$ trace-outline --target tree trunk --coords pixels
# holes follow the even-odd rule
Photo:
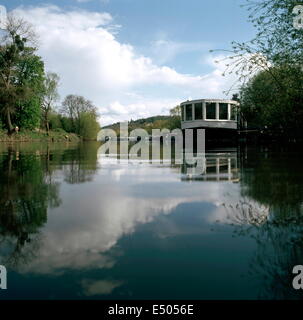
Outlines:
[[[45,108],[44,117],[44,121],[47,134],[48,137],[49,135],[49,112],[50,110],[49,103],[46,109]]]
[[[45,124],[47,135],[49,135],[49,123],[47,119],[45,122]]]
[[[13,132],[14,128],[11,121],[11,115],[9,110],[7,110],[7,122],[8,130],[8,134],[11,134]]]

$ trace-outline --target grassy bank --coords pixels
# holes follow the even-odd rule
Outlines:
[[[0,130],[0,142],[78,142],[82,140],[77,135],[72,133],[68,133],[61,129],[59,130],[54,130],[49,132],[49,135],[47,135],[46,131],[36,131],[24,130],[14,134],[8,135],[6,131]]]

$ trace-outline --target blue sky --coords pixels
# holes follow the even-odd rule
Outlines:
[[[210,49],[228,49],[232,40],[243,41],[251,39],[254,34],[253,27],[247,22],[248,14],[245,8],[240,7],[246,0],[89,0],[40,1],[36,0],[10,0],[1,2],[9,11],[13,10],[33,23],[40,37],[40,46],[39,53],[45,60],[47,70],[58,72],[61,77],[60,95],[62,99],[69,93],[80,94],[93,101],[99,108],[103,124],[121,120],[127,120],[159,114],[167,114],[171,107],[189,98],[215,97],[224,98],[223,91],[229,88],[235,78],[222,78],[223,64],[217,66],[214,62],[218,57],[223,57],[224,52],[209,53]]]

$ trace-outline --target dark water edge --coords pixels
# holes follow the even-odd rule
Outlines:
[[[172,164],[155,165],[145,162],[118,163],[111,157],[98,158],[99,142],[74,144],[56,143],[47,145],[38,143],[0,144],[0,263],[8,267],[8,291],[0,290],[0,299],[228,299],[302,299],[302,293],[292,288],[292,267],[303,263],[303,226],[302,211],[303,189],[302,148],[293,145],[257,146],[244,145],[207,150],[207,174],[195,177],[187,175],[186,167]]]

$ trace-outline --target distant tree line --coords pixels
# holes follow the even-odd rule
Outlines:
[[[88,100],[81,96],[75,95],[68,95],[64,100],[61,106],[58,106],[59,98],[58,89],[60,81],[60,77],[55,73],[51,72],[46,72],[42,58],[35,54],[38,48],[37,43],[37,37],[31,25],[24,20],[9,13],[1,25],[5,25],[5,29],[1,31],[0,48],[0,129],[7,130],[9,135],[20,130],[40,130],[45,131],[48,135],[50,130],[60,130],[77,134],[85,139],[96,139],[100,126],[97,120],[98,116],[96,107]]]
[[[135,120],[131,120],[128,124],[129,132],[136,129],[142,129],[147,130],[148,134],[152,134],[152,129],[167,129],[172,130],[176,129],[181,128],[181,106],[176,106],[170,110],[170,115],[161,115],[140,119]],[[105,127],[106,128],[113,129],[119,137],[120,123],[118,122]]]

